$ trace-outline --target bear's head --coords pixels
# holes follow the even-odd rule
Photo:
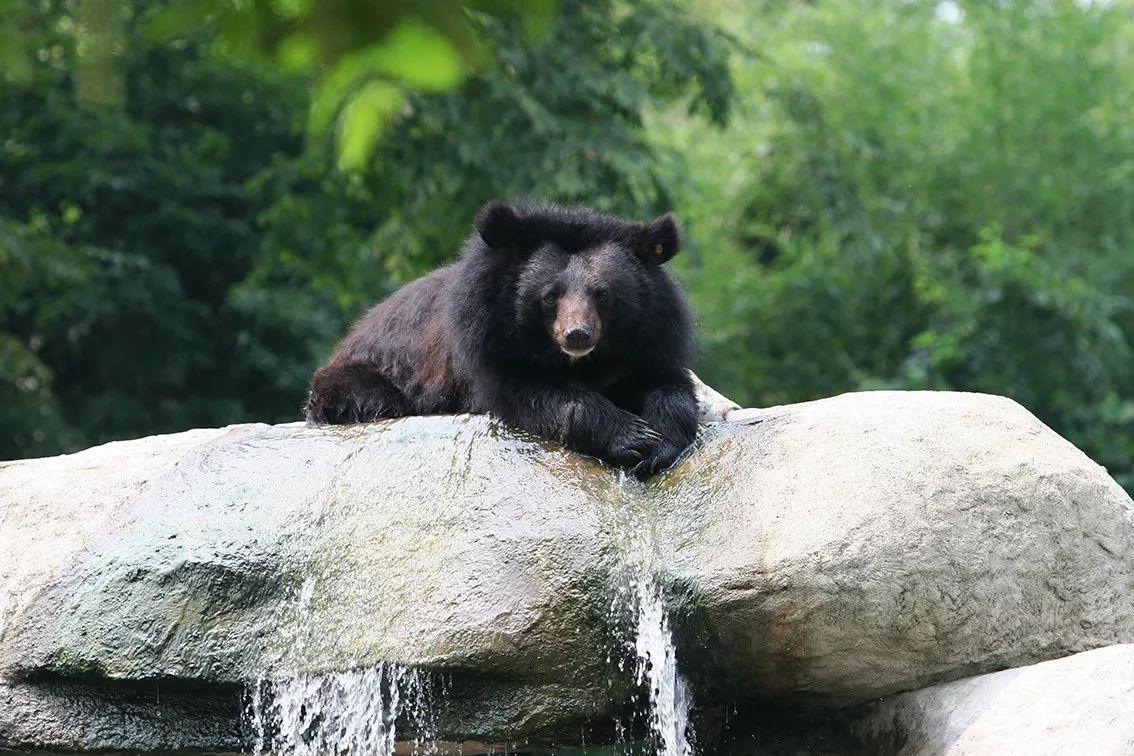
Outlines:
[[[509,274],[507,288],[513,292],[514,326],[525,343],[542,351],[545,363],[566,360],[571,364],[590,356],[594,359],[622,350],[641,348],[643,330],[682,314],[665,311],[684,308],[676,285],[660,267],[681,249],[681,233],[675,217],[669,213],[647,223],[624,220],[582,208],[565,208],[552,205],[515,205],[490,202],[477,216],[476,229],[488,252],[504,261]]]

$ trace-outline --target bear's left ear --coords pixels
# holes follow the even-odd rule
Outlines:
[[[638,256],[645,262],[660,265],[670,260],[680,250],[682,242],[681,231],[675,215],[670,213],[657,218],[645,226],[642,245],[638,252]]]

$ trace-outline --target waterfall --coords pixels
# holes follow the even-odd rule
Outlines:
[[[692,702],[684,679],[678,671],[675,647],[667,615],[663,592],[655,582],[643,576],[634,581],[632,589],[632,614],[634,625],[635,678],[638,685],[645,686],[648,698],[648,721],[652,737],[656,743],[658,756],[691,756],[694,752],[689,739],[689,714]]]
[[[414,736],[414,753],[434,754],[435,714],[432,705],[433,698],[428,674],[399,665],[383,663],[368,668],[324,675],[299,676],[277,681],[261,680],[251,688],[248,718],[253,732],[255,756],[272,753],[300,756],[325,756],[329,754],[372,754],[376,756],[393,756],[399,719],[409,724]]]
[[[628,498],[621,507],[615,529],[623,550],[623,569],[615,578],[615,591],[611,611],[614,618],[622,620],[619,627],[623,646],[632,656],[634,683],[645,690],[646,698],[644,710],[657,756],[694,756],[689,718],[693,702],[685,680],[678,670],[676,650],[671,629],[665,592],[656,577],[656,565],[660,563],[653,522],[640,517]],[[621,484],[623,491],[630,480],[623,474]]]
[[[253,753],[258,756],[270,753],[292,756],[334,756],[340,754],[365,754],[369,756],[393,756],[399,724],[408,725],[415,754],[436,754],[436,712],[432,678],[428,673],[397,664],[386,662],[363,668],[326,674],[299,675],[278,679],[262,678],[249,685],[246,719],[253,737]],[[290,609],[289,633],[284,637],[289,650],[301,656],[309,637],[316,629],[311,621],[309,607],[315,592],[316,579],[309,577],[301,586]]]

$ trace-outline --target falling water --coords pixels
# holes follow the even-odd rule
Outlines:
[[[392,663],[380,663],[370,667],[326,674],[300,675],[279,679],[261,678],[250,685],[246,718],[253,737],[253,751],[256,756],[272,753],[293,756],[333,756],[339,754],[364,754],[378,756],[392,756],[399,734],[398,725],[407,725],[413,738],[413,754],[435,754],[436,714],[432,678],[428,673]],[[313,627],[309,614],[309,606],[315,591],[315,578],[309,578],[302,585],[291,608],[290,634],[284,638],[293,651],[301,652]]]
[[[298,756],[324,756],[328,754],[373,754],[377,756],[393,756],[399,720],[408,722],[414,735],[414,753],[435,754],[432,742],[435,725],[429,677],[423,673],[399,665],[383,663],[369,668],[325,675],[301,676],[279,681],[260,681],[250,691],[249,720],[254,736],[254,754],[277,753]]]
[[[689,718],[692,702],[685,680],[677,669],[676,650],[670,625],[665,593],[655,577],[654,565],[657,561],[657,545],[652,526],[635,517],[620,523],[618,528],[623,537],[624,573],[616,577],[616,587],[612,610],[613,616],[629,618],[627,649],[633,653],[633,673],[638,686],[645,689],[648,699],[647,721],[659,756],[693,756]],[[633,507],[627,506],[625,512],[634,512]]]
[[[677,668],[676,651],[667,615],[663,592],[653,580],[640,575],[634,582],[632,588],[634,631],[635,674],[637,684],[645,686],[649,699],[648,723],[657,746],[657,756],[692,756],[693,750],[688,736],[691,701],[685,681]]]

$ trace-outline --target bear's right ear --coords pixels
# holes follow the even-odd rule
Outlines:
[[[512,206],[501,202],[494,201],[487,204],[477,214],[475,225],[478,233],[482,240],[490,247],[496,250],[510,250],[515,251],[523,245],[523,223]]]
[[[674,214],[670,213],[657,218],[645,226],[639,257],[646,262],[659,265],[668,261],[679,252],[682,244],[682,237],[680,227]]]

